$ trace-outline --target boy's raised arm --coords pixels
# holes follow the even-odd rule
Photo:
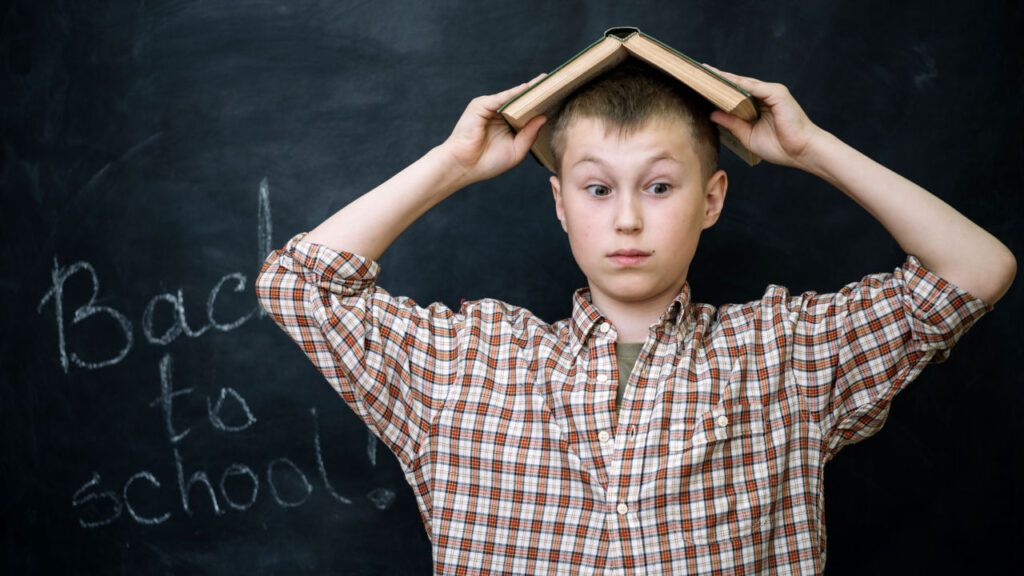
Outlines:
[[[343,208],[310,232],[305,239],[341,251],[354,253],[377,260],[399,234],[429,209],[454,192],[472,183],[493,177],[513,167],[525,157],[545,119],[541,117],[535,118],[515,135],[496,111],[502,104],[540,78],[496,94],[479,97],[471,101],[446,141],[388,180]]]
[[[906,253],[916,256],[927,269],[991,305],[1000,299],[1012,283],[1016,270],[1016,259],[1004,244],[944,202],[919,186],[872,160],[812,123],[784,86],[722,72],[724,76],[752,94],[761,103],[761,118],[753,125],[716,110],[711,119],[729,130],[754,153],[773,163],[799,168],[822,178],[844,192],[874,216],[890,233]]]

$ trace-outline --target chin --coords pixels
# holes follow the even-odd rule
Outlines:
[[[634,303],[640,303],[663,297],[672,290],[659,290],[653,287],[613,287],[603,290],[605,294],[621,302]],[[672,292],[673,298],[677,292]]]

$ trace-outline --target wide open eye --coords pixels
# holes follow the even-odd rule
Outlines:
[[[591,195],[597,197],[605,197],[611,194],[611,190],[606,186],[599,184],[593,184],[586,187],[586,188]]]
[[[670,184],[663,182],[658,182],[649,186],[648,189],[649,192],[655,195],[664,195],[670,192],[671,188]]]

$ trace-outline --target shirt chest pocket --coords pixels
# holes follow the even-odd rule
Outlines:
[[[756,530],[769,528],[771,503],[771,477],[762,406],[755,404],[731,402],[721,404],[700,416],[692,428],[671,427],[668,432],[668,449],[664,466],[658,467],[650,496],[665,498],[668,530],[681,532],[686,540],[694,544],[744,537]]]

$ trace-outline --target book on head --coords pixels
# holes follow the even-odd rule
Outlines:
[[[618,27],[607,30],[603,37],[557,68],[541,80],[503,105],[498,111],[516,132],[537,115],[550,115],[558,110],[563,100],[584,84],[630,58],[636,58],[660,70],[691,88],[719,109],[751,122],[758,118],[757,106],[751,95],[710,69],[633,27]],[[545,124],[531,150],[539,162],[553,172],[557,172],[550,146],[550,128]],[[721,142],[751,166],[761,159],[748,151],[728,130],[720,129]]]

